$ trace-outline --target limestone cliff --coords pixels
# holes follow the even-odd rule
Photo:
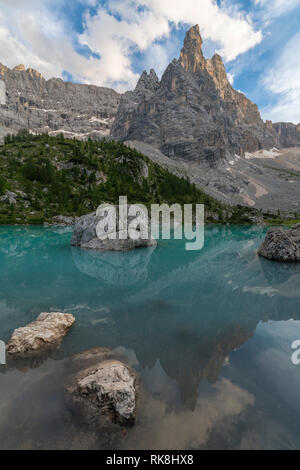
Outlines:
[[[112,129],[112,136],[120,141],[133,140],[143,141],[154,146],[170,157],[201,161],[213,166],[235,154],[241,155],[247,152],[253,152],[262,148],[269,148],[278,144],[278,138],[274,129],[265,125],[260,116],[257,106],[250,101],[241,93],[235,91],[229,83],[224,65],[220,56],[215,54],[212,59],[205,59],[202,50],[202,39],[197,24],[187,32],[179,60],[174,59],[164,73],[160,82],[153,70],[148,74],[144,72],[135,90],[124,94]]]
[[[152,68],[149,73],[143,72],[134,91],[120,95],[112,89],[71,83],[55,78],[46,81],[41,74],[32,68],[25,69],[24,65],[19,65],[11,70],[0,63],[0,140],[6,132],[13,132],[25,128],[36,134],[44,132],[54,135],[62,132],[67,136],[79,139],[111,137],[117,140],[125,141],[129,140],[143,142],[151,145],[169,157],[204,163],[212,167],[227,159],[231,159],[235,154],[242,155],[246,152],[251,153],[263,148],[300,146],[300,126],[289,123],[263,123],[256,105],[247,99],[245,95],[233,89],[228,80],[225,68],[220,56],[216,54],[210,59],[205,58],[202,51],[203,42],[197,24],[188,31],[178,60],[174,59],[167,68],[160,81]]]
[[[29,129],[35,133],[47,132],[51,135],[63,132],[68,136],[82,139],[90,137],[95,138],[102,138],[109,135],[112,124],[119,105],[120,95],[112,89],[64,82],[63,80],[54,78],[46,81],[40,73],[30,68],[26,70],[24,65],[18,65],[12,70],[0,64],[0,79],[5,83],[6,93],[5,100],[1,99],[0,114],[0,129],[3,133],[16,131],[23,128]]]
[[[272,125],[274,130],[275,130],[278,135],[281,146],[286,147],[300,147],[300,122],[296,125],[292,123],[289,123],[281,122],[279,123],[275,123]]]

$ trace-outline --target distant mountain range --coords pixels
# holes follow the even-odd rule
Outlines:
[[[74,137],[84,141],[91,137],[98,139],[109,136],[112,123],[116,115],[120,100],[120,95],[112,89],[80,84],[68,83],[56,78],[45,80],[40,73],[30,68],[26,70],[22,64],[12,70],[0,64],[0,78],[6,83],[6,104],[0,107],[0,135],[11,132],[15,132],[21,129],[27,129],[36,134],[47,132],[53,136],[62,132],[68,137]]]
[[[46,80],[35,70],[19,65],[12,70],[0,64],[0,79],[6,84],[6,100],[0,99],[0,140],[6,133],[13,133],[25,128],[34,134],[47,133],[53,136],[63,133],[67,137],[83,140],[108,138],[127,143],[177,174],[184,174],[210,194],[228,203],[243,204],[265,209],[297,210],[296,204],[291,208],[289,192],[293,189],[283,180],[277,181],[280,175],[274,171],[270,181],[271,170],[261,169],[261,161],[258,169],[253,170],[254,160],[251,164],[243,157],[263,149],[300,147],[300,124],[263,122],[258,109],[245,95],[235,90],[229,82],[221,57],[217,53],[210,59],[205,58],[202,51],[202,38],[197,24],[188,31],[178,60],[174,60],[169,64],[160,81],[152,68],[150,73],[143,72],[134,91],[130,91],[121,95],[112,89],[80,84],[68,83],[56,78]],[[293,163],[298,159],[292,154],[291,163],[286,163],[288,169],[299,171]],[[257,184],[257,176],[264,173]],[[282,186],[282,194],[275,191]]]
[[[45,80],[40,73],[30,68],[26,70],[22,64],[11,70],[0,63],[0,78],[6,83],[6,104],[0,107],[0,133],[14,132],[24,128],[36,133],[48,132],[51,136],[63,132],[66,136],[81,139],[93,138],[98,139],[110,136],[121,141],[136,140],[151,144],[168,156],[196,160],[203,160],[213,165],[222,159],[235,154],[241,155],[245,153],[275,146],[291,146],[300,145],[300,127],[290,123],[264,123],[261,118],[257,106],[230,85],[221,57],[217,53],[210,59],[205,59],[202,50],[202,39],[197,24],[187,32],[182,51],[178,60],[174,59],[167,68],[160,82],[153,68],[148,75],[144,71],[134,91],[120,95],[112,89],[87,85],[68,83],[56,78]]]

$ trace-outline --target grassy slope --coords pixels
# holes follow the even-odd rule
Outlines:
[[[0,196],[9,190],[14,192],[21,191],[26,194],[18,194],[16,207],[0,201],[0,224],[39,224],[51,220],[54,215],[82,215],[95,210],[101,202],[117,203],[120,195],[127,195],[129,203],[142,203],[148,206],[152,203],[204,203],[206,208],[206,222],[249,223],[256,211],[242,207],[232,208],[224,205],[210,197],[183,178],[178,178],[160,167],[141,154],[117,142],[83,142],[45,135],[35,136],[30,135],[25,130],[16,136],[7,138],[5,145],[0,146]]]

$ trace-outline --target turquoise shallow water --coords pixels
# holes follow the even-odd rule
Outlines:
[[[236,448],[300,448],[300,405],[298,397],[300,384],[300,367],[291,364],[292,341],[300,339],[300,266],[278,264],[259,258],[255,252],[264,236],[263,229],[252,227],[207,227],[205,235],[205,248],[199,252],[186,252],[182,241],[161,241],[156,249],[142,249],[128,253],[95,253],[69,247],[71,233],[62,229],[31,227],[0,227],[0,339],[6,341],[15,328],[27,324],[44,311],[60,311],[72,313],[76,318],[76,325],[64,340],[60,349],[50,358],[32,367],[0,367],[0,448],[165,448],[169,449]],[[85,427],[66,409],[63,387],[67,373],[67,361],[72,355],[96,346],[115,347],[140,374],[141,384],[137,425],[125,431],[113,426],[97,431]]]

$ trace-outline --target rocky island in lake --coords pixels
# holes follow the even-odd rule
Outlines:
[[[134,218],[127,215],[124,221],[124,226],[120,226],[119,215],[119,207],[110,206],[114,209],[114,216],[108,215],[107,226],[112,226],[112,230],[114,233],[114,238],[109,238],[108,236],[102,239],[97,231],[97,225],[106,217],[103,215],[98,215],[95,212],[76,219],[71,244],[73,246],[77,246],[81,248],[103,251],[128,251],[136,248],[155,247],[157,244],[156,240],[151,237],[151,224],[146,215],[143,215],[148,228],[147,233],[147,237],[143,238],[141,233],[140,238],[134,239],[130,238],[127,234],[127,228],[126,228]],[[101,235],[109,235],[109,232],[105,232],[104,226]],[[122,233],[125,235],[121,239]]]
[[[273,228],[269,230],[264,241],[257,252],[266,259],[282,262],[300,262],[300,224],[297,224],[289,230],[285,230],[281,228]]]

